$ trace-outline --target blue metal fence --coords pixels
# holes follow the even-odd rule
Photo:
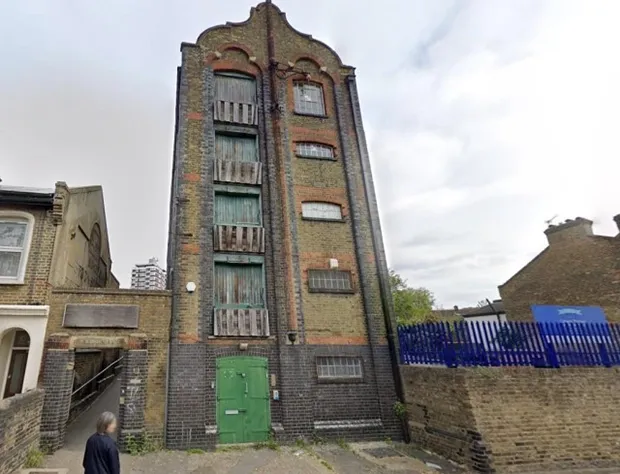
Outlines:
[[[401,364],[438,364],[450,367],[465,366],[524,366],[545,367],[578,366],[603,366],[608,367],[620,365],[620,324],[545,323],[527,322],[479,322],[463,321],[452,323],[443,322],[435,323],[426,323],[398,328]]]

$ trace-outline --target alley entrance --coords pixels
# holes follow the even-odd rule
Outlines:
[[[216,414],[220,443],[248,443],[268,440],[270,428],[270,406],[268,376],[268,362],[266,358],[258,357],[237,357],[225,357],[217,359],[216,388],[217,399]]]

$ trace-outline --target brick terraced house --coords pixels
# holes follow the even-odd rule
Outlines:
[[[45,395],[38,388],[50,313],[51,290],[53,286],[74,288],[95,287],[118,288],[118,282],[112,274],[102,191],[100,186],[70,188],[63,182],[57,182],[54,188],[46,189],[0,185],[0,473],[11,472],[23,462],[29,449],[38,446],[40,424]]]
[[[166,443],[169,448],[212,447],[216,444],[263,441],[271,435],[285,439],[307,436],[355,439],[402,438],[401,426],[392,409],[401,392],[386,260],[353,66],[346,66],[330,47],[294,29],[280,10],[268,1],[253,8],[247,21],[208,28],[194,44],[181,44],[182,61],[178,71],[176,126],[171,196],[168,262],[169,285],[173,295],[167,408]]]
[[[620,322],[620,233],[615,236],[596,235],[592,232],[593,221],[580,217],[550,226],[545,230],[548,242],[547,247],[499,288],[507,315],[508,320],[533,320],[531,305],[601,306],[609,322]],[[613,218],[620,231],[620,214]]]

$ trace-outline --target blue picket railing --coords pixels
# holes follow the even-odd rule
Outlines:
[[[462,321],[450,323],[446,322],[430,323],[398,327],[401,364],[407,365],[420,364],[445,365],[449,367],[466,366],[524,366],[545,367],[578,366],[603,366],[608,367],[620,365],[620,324],[543,323],[527,322],[483,322]]]

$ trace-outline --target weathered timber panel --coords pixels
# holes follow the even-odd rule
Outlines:
[[[270,336],[269,329],[268,311],[265,309],[228,309],[216,308],[214,314],[214,336]]]
[[[264,253],[265,249],[265,236],[263,227],[251,227],[227,225],[218,225],[214,227],[214,251],[221,251],[245,252],[256,253]]]
[[[139,318],[139,306],[135,305],[89,304],[66,304],[65,309],[63,323],[63,327],[86,328],[138,328]]]
[[[258,156],[257,140],[256,136],[247,136],[229,135],[216,133],[215,138],[215,158],[219,160],[225,160],[241,162],[255,162],[259,161]]]
[[[215,160],[214,180],[217,182],[226,182],[256,185],[260,185],[262,182],[262,163],[258,162],[245,162],[225,160]]]
[[[258,109],[256,103],[243,103],[220,100],[216,100],[214,103],[214,120],[224,122],[237,123],[247,125],[258,125]]]

